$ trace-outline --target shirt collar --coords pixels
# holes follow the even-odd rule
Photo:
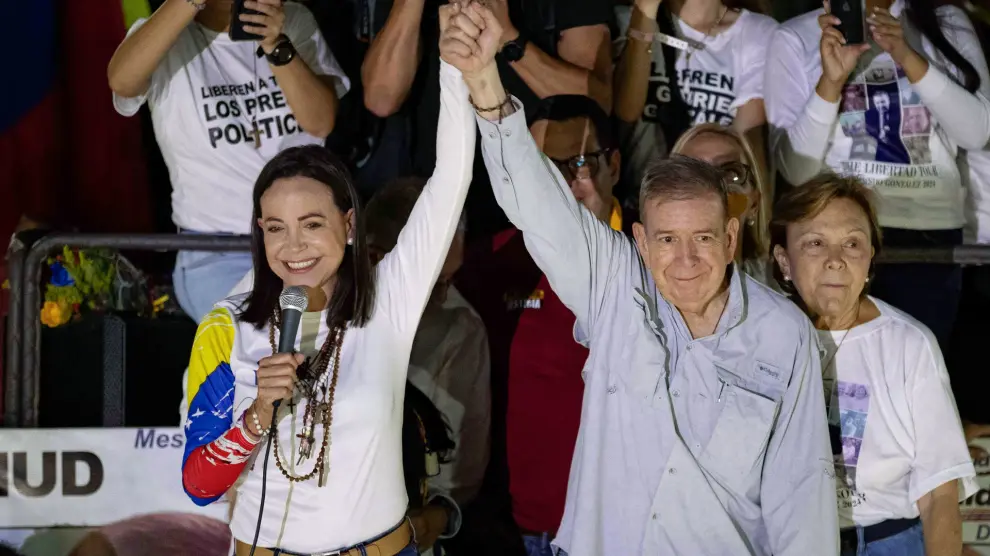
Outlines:
[[[728,266],[727,272],[730,273],[729,296],[724,310],[716,329],[716,335],[727,332],[741,323],[747,311],[748,301],[745,289],[743,286],[744,276],[741,270],[741,266],[735,263]]]

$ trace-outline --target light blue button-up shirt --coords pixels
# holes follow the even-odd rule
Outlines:
[[[839,553],[834,473],[827,429],[817,337],[808,319],[788,300],[731,268],[730,295],[715,334],[694,340],[678,310],[663,299],[631,240],[598,220],[575,200],[566,181],[534,144],[521,109],[498,124],[479,118],[485,161],[498,202],[514,225],[524,232],[525,245],[559,297],[577,315],[576,337],[591,349],[584,371],[586,385],[580,429],[570,472],[565,513],[554,544],[573,556],[739,556],[833,556]]]

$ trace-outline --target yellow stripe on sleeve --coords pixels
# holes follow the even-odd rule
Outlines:
[[[192,349],[188,371],[186,394],[187,407],[191,407],[191,403],[210,374],[224,363],[229,365],[234,344],[235,329],[232,316],[228,309],[220,307],[215,309],[204,318],[197,330]]]

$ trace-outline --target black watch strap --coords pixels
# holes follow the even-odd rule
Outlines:
[[[501,48],[500,53],[504,60],[508,62],[515,62],[521,60],[524,55],[528,40],[521,32],[515,39],[506,42]]]
[[[296,50],[287,36],[283,34],[280,37],[275,47],[271,53],[265,53],[263,49],[259,45],[258,54],[260,58],[263,55],[270,64],[274,66],[282,66],[291,62],[296,55]]]

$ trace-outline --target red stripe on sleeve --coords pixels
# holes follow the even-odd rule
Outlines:
[[[236,425],[215,440],[190,452],[183,470],[183,486],[190,495],[199,498],[210,498],[219,497],[231,487],[241,473],[259,442],[254,442],[245,436],[240,426]]]

